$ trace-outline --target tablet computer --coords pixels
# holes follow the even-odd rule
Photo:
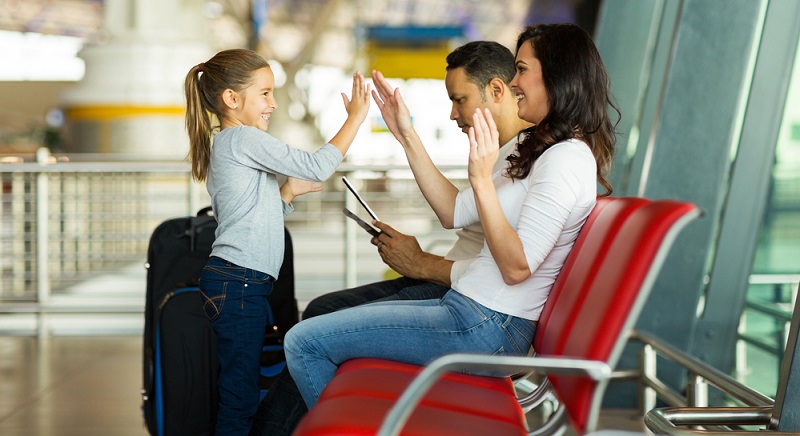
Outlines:
[[[343,213],[349,218],[353,219],[356,223],[373,236],[378,236],[380,233],[380,231],[361,219],[356,215],[346,208],[344,208]]]
[[[380,221],[380,220],[374,212],[359,194],[355,187],[351,184],[347,178],[343,176],[342,180],[346,186],[359,202],[366,210],[373,219]]]

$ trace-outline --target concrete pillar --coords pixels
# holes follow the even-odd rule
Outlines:
[[[204,0],[106,0],[105,5],[107,40],[86,46],[79,54],[86,64],[86,72],[82,81],[61,96],[67,119],[65,149],[70,152],[142,154],[151,156],[184,158],[188,150],[188,139],[185,133],[183,120],[185,104],[183,93],[183,80],[190,67],[209,58],[213,53],[208,21],[203,15]]]

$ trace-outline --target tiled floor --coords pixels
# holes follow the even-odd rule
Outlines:
[[[138,336],[53,336],[42,338],[31,336],[0,336],[0,435],[7,436],[143,436],[148,434],[143,423],[139,393],[142,377],[142,338]],[[607,412],[600,421],[601,427],[643,431],[640,418],[627,412]]]
[[[0,336],[0,433],[4,436],[122,436],[147,435],[140,409],[141,401],[139,393],[142,378],[141,337],[92,336],[78,337],[57,336],[41,339],[31,336]]]

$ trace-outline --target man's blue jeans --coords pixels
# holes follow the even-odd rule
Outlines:
[[[379,301],[402,300],[416,300],[441,299],[450,288],[438,284],[404,277],[400,277],[396,279],[373,283],[339,291],[326,293],[313,299],[303,311],[303,319],[306,319],[348,308]]]
[[[307,319],[344,309],[378,301],[441,299],[450,288],[432,283],[404,277],[396,279],[368,284],[349,289],[324,294],[312,300],[303,312],[303,319]],[[269,388],[266,396],[259,405],[251,432],[252,436],[289,436],[308,410],[302,397],[287,368],[285,366]]]
[[[218,380],[220,399],[215,435],[247,435],[252,425],[252,419],[259,404],[259,388],[258,384],[260,372],[259,360],[261,355],[266,326],[268,305],[267,296],[271,293],[274,279],[268,274],[239,266],[217,257],[211,257],[202,271],[199,284],[205,312],[211,322],[217,341],[217,354],[219,365],[219,375]]]
[[[441,356],[454,353],[476,353],[490,355],[527,355],[536,327],[535,322],[494,311],[451,289],[441,300],[401,301],[389,301],[364,305],[305,320],[294,326],[286,335],[284,345],[289,370],[309,409],[314,406],[322,390],[333,377],[339,365],[348,360],[363,357],[375,357],[415,364],[424,365]]]

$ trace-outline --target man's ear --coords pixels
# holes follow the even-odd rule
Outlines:
[[[240,98],[236,92],[231,89],[226,89],[222,94],[222,99],[224,104],[230,109],[235,109],[239,106],[239,102]]]
[[[496,78],[491,79],[488,85],[487,85],[492,97],[495,102],[500,102],[504,97],[508,91],[506,84],[500,79],[495,77]]]

